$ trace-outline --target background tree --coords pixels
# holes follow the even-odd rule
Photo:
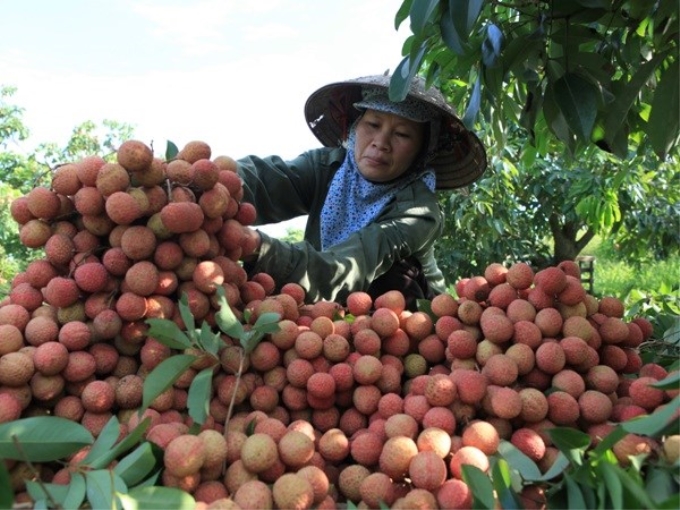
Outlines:
[[[439,244],[439,255],[450,276],[462,276],[479,271],[486,263],[510,258],[530,259],[539,265],[575,257],[595,234],[605,236],[618,244],[623,255],[638,262],[641,257],[662,257],[679,250],[680,230],[677,223],[679,114],[678,3],[670,0],[650,1],[568,0],[503,2],[480,0],[404,1],[395,18],[396,27],[409,18],[412,33],[404,43],[404,57],[395,70],[389,92],[395,100],[405,95],[409,81],[418,73],[443,91],[462,114],[465,123],[479,133],[488,149],[490,164],[486,175],[466,192],[441,197],[449,218],[446,234]]]
[[[14,276],[24,268],[30,260],[42,256],[40,250],[27,249],[20,243],[18,234],[19,228],[9,212],[12,200],[29,192],[32,187],[40,184],[49,186],[53,170],[60,164],[77,160],[85,156],[97,154],[110,158],[114,156],[116,147],[124,140],[131,138],[134,129],[129,125],[104,119],[102,128],[91,121],[86,121],[73,129],[71,136],[63,148],[54,143],[42,143],[27,155],[21,150],[20,143],[27,140],[30,132],[23,122],[23,110],[11,101],[16,88],[4,86],[0,88],[0,290],[4,290]]]

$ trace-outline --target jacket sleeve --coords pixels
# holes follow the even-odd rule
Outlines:
[[[289,281],[298,283],[307,290],[307,301],[329,300],[342,302],[353,291],[366,289],[373,280],[387,271],[395,261],[409,256],[430,253],[435,240],[441,231],[442,223],[441,214],[435,195],[427,189],[423,183],[417,182],[411,187],[401,191],[374,222],[353,234],[345,241],[323,252],[316,250],[308,241],[293,244],[282,242],[261,232],[262,242],[258,259],[250,269],[250,273],[263,272],[269,273],[280,286]]]
[[[252,203],[257,211],[257,225],[280,222],[311,213],[321,192],[320,187],[325,184],[324,174],[331,171],[331,165],[341,163],[343,153],[322,148],[309,151],[290,161],[285,161],[277,156],[262,158],[250,156],[239,159],[237,171],[243,182],[244,194],[243,201]]]

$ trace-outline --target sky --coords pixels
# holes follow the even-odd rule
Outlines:
[[[320,145],[306,125],[303,110],[306,99],[315,89],[331,82],[393,70],[401,60],[401,47],[410,33],[407,21],[397,30],[393,20],[403,0],[51,0],[0,0],[0,86],[17,87],[11,102],[24,110],[22,120],[32,135],[24,145],[27,149],[40,143],[53,142],[64,145],[77,125],[90,120],[100,126],[105,119],[132,125],[135,137],[153,145],[156,154],[163,155],[168,140],[180,147],[191,139],[208,142],[214,155],[225,154],[236,158],[251,154],[289,158]],[[299,220],[282,227],[302,228]]]

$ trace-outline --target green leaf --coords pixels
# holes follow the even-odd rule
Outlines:
[[[424,44],[419,47],[413,59],[410,55],[404,58],[398,65],[390,81],[390,85],[388,91],[390,100],[395,101],[402,101],[408,93],[411,82],[419,69],[426,50],[426,45]]]
[[[447,47],[454,53],[458,55],[463,55],[465,51],[463,40],[456,27],[456,17],[454,3],[456,2],[449,2],[449,7],[448,12],[443,13],[440,20],[440,29],[442,38]]]
[[[606,492],[611,500],[612,506],[616,509],[623,508],[623,494],[622,483],[612,465],[607,462],[602,462],[596,465],[607,490]]]
[[[620,426],[618,426],[606,436],[600,440],[596,447],[592,450],[592,454],[595,458],[599,458],[603,456],[605,452],[611,449],[615,443],[616,443],[628,433]]]
[[[564,116],[559,107],[557,101],[555,91],[553,86],[547,86],[544,97],[543,114],[550,130],[558,139],[567,145],[569,145],[571,141],[571,136],[569,131],[569,127]]]
[[[70,481],[68,485],[69,489],[61,505],[66,509],[73,508],[80,508],[86,496],[86,483],[84,475],[79,472],[71,473]]]
[[[666,427],[677,423],[672,421],[674,417],[680,408],[680,396],[676,396],[672,401],[655,411],[650,415],[640,416],[622,423],[619,425],[628,432],[638,434],[654,437],[661,433]]]
[[[564,479],[567,487],[567,491],[568,509],[582,509],[591,508],[587,506],[583,495],[579,486],[573,479],[569,474],[565,474]]]
[[[210,325],[207,321],[204,321],[201,326],[198,343],[201,345],[202,350],[215,356],[217,356],[220,348],[224,346],[224,342],[222,341],[220,333],[213,332]]]
[[[664,501],[660,502],[657,506],[658,509],[663,510],[677,510],[680,506],[680,494],[674,494]]]
[[[124,510],[181,510],[196,507],[196,500],[188,493],[180,489],[172,487],[143,487],[130,490],[127,494],[119,495]]]
[[[186,328],[186,332],[190,339],[194,339],[196,326],[195,325],[195,320],[191,312],[188,302],[188,297],[186,293],[183,293],[179,301],[178,306],[181,318]]]
[[[90,465],[90,463],[97,460],[101,456],[109,453],[111,449],[115,444],[120,436],[120,423],[116,415],[113,414],[98,436],[87,455],[83,460],[83,465]],[[103,468],[105,466],[98,466]]]
[[[650,494],[653,500],[658,503],[662,503],[666,501],[677,494],[677,485],[675,484],[673,475],[669,470],[653,466],[648,466],[648,470],[645,482],[645,488],[647,493]]]
[[[94,438],[90,432],[80,424],[64,418],[52,416],[41,416],[21,419],[14,421],[0,424],[0,458],[19,460],[25,459],[34,462],[48,462],[62,459],[86,446],[92,445]],[[14,437],[21,447],[16,447]]]
[[[135,486],[140,482],[156,467],[157,461],[156,457],[153,452],[152,445],[148,442],[143,442],[132,452],[120,460],[113,469],[116,474],[126,483],[128,487]]]
[[[148,408],[152,401],[173,384],[180,376],[197,358],[196,356],[183,354],[172,356],[166,359],[159,364],[149,373],[144,381],[143,390],[143,400],[141,409],[137,412],[141,413]]]
[[[177,146],[171,141],[167,141],[165,155],[166,162],[175,159],[179,152],[179,150]]]
[[[666,70],[662,72],[652,100],[652,110],[649,114],[649,120],[647,124],[647,135],[654,151],[662,160],[671,149],[678,141],[678,132],[680,132],[680,94],[680,60],[676,59]]]
[[[260,315],[255,322],[253,328],[262,333],[273,333],[279,331],[280,329],[279,323],[281,319],[280,315],[276,313],[272,312],[267,312]]]
[[[227,302],[224,289],[220,286],[216,290],[218,297],[219,310],[215,314],[215,321],[220,330],[233,338],[241,338],[244,332],[244,328],[235,315]]]
[[[6,462],[0,462],[0,508],[12,508],[13,502],[13,491],[10,477]]]
[[[404,0],[400,6],[395,16],[394,25],[395,30],[398,30],[402,22],[408,17],[413,0]]]
[[[498,451],[503,458],[507,461],[512,468],[518,471],[524,480],[535,480],[541,478],[541,472],[536,463],[518,449],[510,442],[506,440],[502,440],[499,444]]]
[[[642,88],[652,76],[656,68],[667,56],[669,52],[664,52],[656,55],[650,60],[641,65],[626,85],[623,91],[619,93],[609,109],[604,123],[605,135],[605,139],[610,146],[613,146],[616,136],[621,130],[629,111],[639,94]]]
[[[590,140],[597,112],[597,88],[591,83],[575,73],[567,73],[555,82],[554,86],[557,103],[568,125],[578,138],[586,142]]]
[[[488,475],[475,466],[464,464],[462,470],[463,479],[470,488],[473,495],[473,508],[489,509],[490,510],[495,508],[495,500],[493,490],[493,486]]]
[[[439,4],[439,0],[419,0],[412,3],[410,8],[409,15],[411,21],[410,26],[411,30],[415,35],[419,35],[424,29],[426,25],[430,20],[436,8]]]
[[[553,442],[558,449],[563,452],[569,461],[573,464],[579,466],[582,464],[584,451],[590,446],[590,437],[585,433],[578,430],[565,427],[553,427],[547,431]]]
[[[497,63],[500,57],[504,37],[497,25],[491,23],[486,26],[486,35],[482,44],[482,60],[485,67],[494,67]]]
[[[192,346],[191,340],[187,336],[173,320],[154,318],[150,318],[145,321],[150,327],[147,332],[147,336],[152,337],[156,339],[163,344],[171,348],[176,349],[183,350]]]
[[[68,495],[69,490],[69,486],[65,485],[49,483],[43,483],[42,485],[32,480],[26,480],[26,490],[32,499],[37,502],[48,502],[52,499],[61,505]],[[10,507],[2,507],[5,508],[12,508]]]
[[[470,98],[469,102],[462,120],[465,126],[470,129],[474,126],[476,118],[479,112],[481,104],[481,74],[478,74]]]
[[[563,473],[567,467],[571,466],[570,465],[569,461],[561,450],[549,470],[541,476],[537,481],[547,481],[552,479]]]
[[[191,383],[188,392],[187,406],[189,415],[196,423],[204,424],[209,414],[209,405],[212,389],[212,382],[213,372],[212,368],[206,368],[196,374]]]
[[[113,509],[115,501],[115,492],[127,492],[127,487],[121,478],[112,471],[107,469],[98,470],[88,471],[85,473],[86,481],[86,490],[87,498],[92,508],[97,509]]]
[[[653,387],[664,390],[674,390],[680,389],[680,372],[676,372],[669,375],[663,379],[652,384],[649,385]]]
[[[476,23],[484,3],[484,0],[449,0],[449,12],[461,41],[466,42]]]
[[[641,484],[623,469],[617,465],[612,465],[612,467],[617,473],[622,482],[622,485],[625,491],[631,495],[636,501],[635,508],[655,508],[656,506]]]
[[[492,471],[492,476],[493,486],[496,492],[500,505],[504,510],[517,509],[523,508],[516,493],[512,487],[512,478],[508,462],[502,458],[497,460],[494,465]]]
[[[140,423],[109,451],[107,455],[104,455],[92,462],[90,468],[99,469],[106,467],[115,459],[122,455],[129,450],[135,445],[139,443],[144,436],[151,423],[150,417],[145,417]]]

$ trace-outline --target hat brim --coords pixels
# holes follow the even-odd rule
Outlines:
[[[447,130],[450,140],[447,149],[439,150],[433,160],[428,163],[436,173],[436,189],[443,190],[465,187],[479,179],[485,171],[487,164],[486,152],[479,138],[472,132],[466,128],[453,109],[444,99],[440,92],[435,88],[425,89],[420,82],[414,81],[408,95],[414,98],[424,101],[436,107],[442,115],[442,124]],[[329,147],[339,147],[345,142],[352,124],[361,113],[353,105],[362,100],[362,87],[369,85],[389,89],[390,75],[376,75],[328,84],[320,88],[310,95],[304,109],[306,121],[312,132],[323,145]]]

